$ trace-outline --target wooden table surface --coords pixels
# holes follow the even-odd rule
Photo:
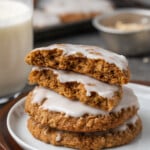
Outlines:
[[[6,123],[7,115],[11,107],[18,101],[23,97],[27,95],[27,93],[20,95],[19,97],[15,99],[10,101],[6,104],[0,109],[0,150],[23,150],[18,145],[13,139],[10,135],[8,131]]]
[[[23,97],[28,94],[26,93],[24,94],[23,94],[17,98],[13,100],[12,100],[6,104],[0,109],[0,150],[22,150],[18,145],[12,138],[9,133],[7,128],[6,121],[7,115],[11,107],[18,101]],[[145,80],[145,82],[141,81],[134,81],[134,83],[140,83],[138,84],[149,85],[150,87],[150,82],[146,82]]]

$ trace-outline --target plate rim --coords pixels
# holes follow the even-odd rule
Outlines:
[[[15,112],[16,107],[25,103],[25,99],[26,97],[27,96],[23,97],[19,100],[21,101],[18,101],[15,105],[14,103],[14,107],[13,105],[12,107],[9,111],[7,116],[6,123],[8,131],[14,140],[22,147],[32,150],[37,150],[37,149],[31,146],[22,140],[20,139],[19,138],[14,132],[11,127],[10,120],[13,113],[14,110]]]
[[[15,143],[17,143],[23,148],[33,150],[38,150],[38,149],[30,145],[24,141],[19,138],[13,130],[11,126],[11,124],[10,120],[14,111],[15,111],[17,106],[20,105],[24,105],[26,96],[25,96],[21,98],[20,99],[20,100],[13,105],[10,109],[7,116],[6,120],[6,124],[8,131],[13,139],[15,139],[13,140],[17,142]],[[136,85],[138,84],[134,84],[136,83],[132,83],[132,84]],[[150,87],[150,86],[146,86],[146,87]],[[138,85],[140,85],[141,86],[139,83]]]

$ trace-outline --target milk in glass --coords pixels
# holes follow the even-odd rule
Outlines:
[[[27,77],[29,70],[28,66],[24,63],[24,58],[28,51],[32,49],[33,40],[32,33],[32,10],[30,7],[25,4],[18,1],[13,1],[3,0],[5,1],[0,1],[0,97],[9,95],[16,92],[20,90],[25,86],[27,79]]]

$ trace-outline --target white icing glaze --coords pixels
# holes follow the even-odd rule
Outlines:
[[[124,131],[128,128],[128,124],[130,124],[135,125],[135,124],[137,121],[139,117],[136,115],[134,116],[130,119],[128,120],[122,125],[114,129],[116,131]]]
[[[82,45],[65,44],[55,44],[51,45],[47,47],[38,48],[32,51],[33,52],[39,50],[53,50],[57,48],[63,51],[63,55],[71,55],[79,53],[80,53],[84,54],[82,55],[88,58],[95,59],[102,59],[111,64],[114,64],[122,70],[127,70],[128,64],[127,59],[122,55],[117,54],[106,50],[102,48],[94,46]]]
[[[55,142],[59,142],[61,139],[61,135],[62,134],[58,133],[55,140],[57,141]]]
[[[134,116],[128,120],[118,127],[110,130],[110,131],[117,132],[122,132],[128,129],[128,125],[131,124],[134,126],[135,126],[135,124],[139,118],[136,114],[135,116]],[[104,131],[100,132],[96,132],[92,133],[93,136],[93,134],[97,135],[101,135],[99,136],[109,133],[109,131]],[[88,133],[86,134],[90,136],[92,134],[90,133]]]
[[[40,107],[40,108],[51,111],[60,112],[62,112],[69,116],[76,117],[80,117],[84,115],[84,114],[101,115],[107,115],[110,113],[94,108],[93,108],[78,101],[72,101],[48,89],[41,87],[36,87],[33,91],[33,96],[32,103],[37,103],[42,105]],[[114,109],[110,112],[120,112],[122,108],[127,109],[125,108],[133,107],[134,106],[138,108],[139,107],[138,103],[137,98],[134,94],[132,90],[126,87],[123,87],[123,93],[124,91],[123,97],[119,105]],[[45,100],[42,104],[41,103],[43,100],[44,98]]]
[[[122,132],[128,129],[128,125],[131,124],[134,126],[137,121],[139,118],[136,114],[135,116],[134,116],[128,120],[118,127],[107,131],[96,132],[90,133],[85,133],[85,134],[90,136],[94,134],[94,135],[101,136],[106,135],[104,134],[111,133],[109,132],[111,131],[116,132]]]
[[[123,97],[118,106],[114,108],[113,112],[114,111],[119,112],[121,109],[134,106],[138,108],[139,108],[139,105],[137,97],[134,93],[133,90],[125,86],[123,88]]]
[[[57,75],[57,79],[62,83],[71,82],[76,82],[81,83],[83,84],[85,89],[86,89],[86,96],[91,96],[91,92],[95,92],[99,95],[105,98],[112,98],[114,96],[114,92],[118,91],[119,89],[119,87],[115,85],[111,85],[97,80],[93,78],[80,74],[70,71],[57,70],[55,69],[49,68],[37,67],[33,67],[32,71],[33,70],[49,70],[53,71],[53,73]]]
[[[113,10],[112,6],[110,2],[106,0],[80,0],[80,2],[77,0],[52,0],[50,1],[49,1],[43,6],[42,7],[45,11],[51,14],[59,15],[73,13],[86,13],[101,12],[105,12],[106,10],[106,9],[110,11]]]

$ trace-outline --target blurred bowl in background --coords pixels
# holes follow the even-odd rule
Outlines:
[[[101,34],[101,38],[102,38],[107,49],[111,50],[118,53],[129,56],[139,55],[143,54],[147,54],[150,53],[150,10],[142,9],[133,9],[126,8],[128,9],[122,9],[114,11],[109,14],[104,15],[102,16],[98,16],[93,20],[93,24],[95,28],[99,30]]]

